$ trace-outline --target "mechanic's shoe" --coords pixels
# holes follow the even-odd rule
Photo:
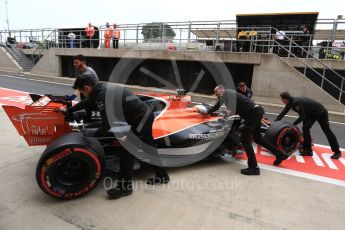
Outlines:
[[[131,195],[133,192],[132,186],[132,182],[118,182],[115,188],[108,190],[107,189],[107,193],[110,199],[117,199],[123,196]]]
[[[342,153],[339,151],[337,152],[336,152],[330,157],[333,159],[339,159],[340,158]]]
[[[313,156],[313,152],[310,150],[302,150],[301,152],[300,150],[300,155],[303,156]]]
[[[259,167],[255,168],[249,168],[251,167],[244,169],[241,170],[241,174],[246,175],[260,175],[260,169]]]
[[[161,184],[165,184],[169,183],[170,179],[169,175],[167,174],[165,175],[157,175],[151,178],[147,179],[146,183],[150,185]]]
[[[288,159],[289,156],[285,154],[283,154],[283,155],[276,158],[276,160],[272,163],[276,166],[280,165],[282,161]]]

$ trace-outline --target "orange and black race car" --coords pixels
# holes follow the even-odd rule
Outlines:
[[[67,121],[62,113],[56,110],[71,106],[72,101],[65,101],[63,96],[40,95],[31,95],[33,103],[22,108],[10,106],[3,106],[6,113],[20,135],[24,137],[29,146],[36,146],[40,145],[47,146],[37,165],[36,172],[36,179],[39,186],[45,193],[56,198],[65,199],[75,198],[86,194],[96,187],[107,170],[117,171],[118,167],[118,156],[123,150],[118,140],[114,135],[96,138],[93,134],[100,126],[100,121],[95,121],[89,118],[85,120],[85,113],[77,113],[72,119]],[[176,167],[200,161],[219,154],[219,146],[228,147],[234,144],[232,136],[240,134],[231,130],[235,116],[224,116],[220,113],[212,115],[203,115],[190,108],[192,104],[191,97],[187,95],[149,94],[136,94],[153,108],[155,119],[153,126],[153,134],[160,157],[166,166]],[[278,148],[287,153],[295,152],[300,142],[300,132],[297,127],[287,122],[280,121],[269,125],[263,123],[262,130],[263,135]],[[129,128],[123,123],[119,124],[112,128],[111,132],[126,132]],[[139,160],[136,165],[144,165],[143,161]],[[213,144],[220,139],[221,143]],[[97,111],[90,114],[97,115]]]

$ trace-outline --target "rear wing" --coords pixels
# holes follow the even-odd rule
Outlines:
[[[60,112],[56,112],[57,109],[65,108],[66,107],[63,103],[55,102],[51,101],[49,97],[44,96],[29,105],[25,105],[24,109],[13,106],[9,106],[3,105],[3,108],[9,118],[19,134],[19,135],[24,137],[29,146],[47,145],[57,138],[67,133],[72,131],[68,123],[64,119],[64,115]]]

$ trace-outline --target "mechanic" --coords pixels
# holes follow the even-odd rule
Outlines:
[[[96,81],[98,82],[99,80],[97,73],[91,67],[87,66],[86,61],[86,59],[82,54],[73,57],[73,63],[74,67],[78,72],[77,77],[82,75],[87,76],[92,78]],[[79,95],[79,91],[77,90],[75,90],[73,94],[68,96],[66,96],[66,100],[73,100]],[[82,97],[82,95],[80,96]],[[84,98],[80,98],[82,99]]]
[[[251,99],[253,95],[253,94],[252,90],[248,87],[246,85],[244,82],[240,82],[237,88],[236,87],[236,92],[237,92]]]
[[[288,112],[291,109],[298,113],[299,115],[298,119],[292,123],[296,125],[303,121],[302,129],[304,138],[303,149],[304,150],[300,152],[302,156],[312,156],[313,154],[311,146],[311,137],[310,130],[316,120],[318,122],[322,130],[325,134],[327,138],[332,150],[335,153],[330,157],[334,159],[338,159],[341,157],[341,153],[338,142],[333,132],[331,131],[329,123],[328,112],[326,108],[320,103],[310,98],[302,96],[298,97],[293,97],[287,92],[282,92],[280,95],[282,101],[285,105],[284,110],[280,113],[276,119],[277,122],[282,119]]]
[[[214,112],[219,109],[222,104],[225,104],[228,110],[232,100],[236,99],[236,114],[240,116],[245,122],[240,139],[246,152],[248,159],[248,168],[240,170],[243,175],[260,175],[260,170],[258,166],[253,147],[252,146],[252,136],[255,142],[260,145],[272,152],[276,156],[276,160],[272,163],[275,165],[278,165],[284,160],[288,158],[288,156],[277,149],[270,143],[265,140],[260,133],[261,121],[264,114],[264,110],[261,106],[257,105],[251,100],[247,97],[233,90],[225,89],[225,86],[219,85],[213,90],[218,99],[217,103],[213,106],[208,109],[207,113],[210,114]]]
[[[131,127],[131,130],[137,137],[150,146],[154,146],[154,140],[152,134],[152,126],[154,118],[151,108],[128,90],[124,88],[110,84],[106,85],[102,83],[97,82],[95,78],[91,78],[85,75],[80,75],[76,80],[73,88],[79,90],[86,98],[77,104],[69,108],[65,111],[65,115],[68,116],[72,113],[89,107],[97,106],[102,118],[102,123],[100,128],[96,132],[95,136],[106,136],[108,131],[110,128],[106,111],[106,90],[112,90],[119,93],[119,96],[113,98],[121,99],[122,109],[125,120]],[[120,155],[120,166],[119,179],[116,187],[107,191],[110,198],[118,198],[132,193],[132,177],[134,158],[131,153],[126,152],[126,153]],[[155,176],[147,180],[147,184],[155,184],[168,183],[170,179],[165,169],[154,165]],[[118,117],[118,110],[115,110],[113,116]],[[147,118],[143,124],[142,122],[144,115]],[[157,151],[157,148],[151,148],[150,151]],[[126,136],[119,141],[126,141]],[[141,128],[138,132],[139,126],[141,126]],[[156,154],[156,152],[151,154]]]

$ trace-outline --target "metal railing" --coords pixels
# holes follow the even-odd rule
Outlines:
[[[235,20],[227,20],[223,21],[202,21],[180,22],[171,22],[161,23],[160,35],[153,38],[143,36],[143,28],[150,23],[130,24],[124,24],[118,25],[118,29],[121,31],[120,48],[167,49],[169,45],[173,44],[177,50],[186,50],[195,43],[198,43],[198,49],[208,50],[206,43],[207,40],[212,40],[214,44],[223,43],[226,41],[237,39],[232,33],[237,34],[239,29]],[[42,43],[45,43],[47,48],[54,47],[69,47],[70,40],[67,35],[61,35],[61,30],[57,29],[45,28],[46,29],[26,30],[0,31],[0,36],[5,37],[9,37],[9,33],[18,40],[18,45],[27,48],[36,48],[42,46]],[[338,31],[345,29],[345,20],[318,19],[315,30],[323,29],[331,32],[326,40],[333,41],[337,36]],[[99,39],[94,39],[101,41],[98,47],[102,48],[104,43],[104,38],[105,26],[99,26]],[[343,48],[330,47],[329,42],[326,47],[327,52],[336,52],[337,50],[344,51]],[[314,37],[314,44],[308,44],[315,50],[322,48],[315,43],[316,41]],[[79,37],[74,41],[81,45],[85,37]],[[83,29],[79,31],[73,31],[81,35],[85,33]],[[169,36],[169,31],[173,31],[175,36]],[[157,28],[152,28],[153,34]],[[205,36],[200,36],[203,32]],[[227,32],[229,36],[224,36]],[[82,45],[77,48],[85,47]]]
[[[53,30],[46,36],[44,41],[39,45],[31,55],[31,61],[33,65],[35,65],[37,60],[39,60],[42,55],[43,52],[47,49],[52,48],[51,44],[55,44],[54,43],[50,43],[49,39],[52,38],[52,35],[55,35],[56,30]]]
[[[292,56],[297,60],[304,65],[304,69],[303,74],[308,77],[307,74],[307,70],[308,68],[317,76],[321,78],[321,82],[320,86],[323,90],[328,91],[324,89],[324,87],[325,81],[336,89],[340,91],[337,97],[335,97],[337,100],[341,102],[342,97],[345,93],[344,88],[345,77],[341,75],[337,72],[328,66],[323,62],[316,58],[304,47],[300,46],[290,38],[280,33],[285,39],[289,41],[289,47],[288,49],[275,40],[274,41],[278,46],[280,48],[284,49],[289,54],[288,57]],[[292,46],[297,47],[307,54],[308,59],[300,58],[290,51]],[[340,86],[336,85],[325,76],[326,72],[326,70],[327,70],[333,73],[333,76],[335,76],[341,81]],[[307,63],[310,60],[314,60],[324,68],[321,75],[316,69],[312,67]],[[280,32],[275,28],[274,27],[275,32],[278,33]],[[288,64],[290,64],[289,63],[282,58],[282,60]]]
[[[17,50],[13,47],[13,45],[9,43],[5,40],[3,40],[3,37],[0,37],[0,42],[1,40],[2,47],[4,47],[9,54],[17,61],[15,62],[19,62],[20,60],[20,55]]]
[[[324,30],[329,32],[326,46],[317,45],[318,39],[313,35],[306,35],[299,31],[285,31],[286,34],[281,34],[283,37],[283,42],[276,38],[280,32],[275,28],[269,26],[263,27],[238,27],[236,20],[220,21],[207,21],[177,22],[157,23],[153,28],[152,24],[145,23],[139,24],[126,24],[118,25],[121,35],[119,40],[121,48],[152,49],[200,50],[207,51],[214,51],[221,50],[232,52],[275,53],[280,56],[293,57],[303,66],[303,74],[307,75],[308,69],[321,79],[320,87],[323,89],[326,82],[339,91],[339,93],[336,97],[339,101],[344,93],[344,77],[320,60],[318,50],[322,48],[327,52],[333,52],[344,53],[345,47],[331,47],[331,42],[337,38],[340,30],[345,30],[345,20],[329,20],[319,19],[314,30]],[[92,43],[99,43],[94,48],[103,48],[105,41],[104,37],[106,30],[106,26],[98,26],[97,39],[86,39],[84,29],[80,30],[45,29],[29,30],[0,31],[1,43],[4,43],[3,38],[11,36],[19,39],[15,45],[17,48],[31,48],[36,50],[32,53],[32,58],[33,64],[41,56],[43,51],[52,47],[65,48],[74,48],[73,44],[77,44],[77,48],[83,48]],[[311,60],[315,60],[322,68],[322,74],[310,65],[306,59]],[[338,85],[326,78],[327,71],[333,74],[341,83]],[[240,39],[238,35],[240,31],[246,31],[248,36]],[[77,38],[73,39],[68,36],[68,32],[74,32]],[[16,53],[14,45],[10,45],[9,52]]]

